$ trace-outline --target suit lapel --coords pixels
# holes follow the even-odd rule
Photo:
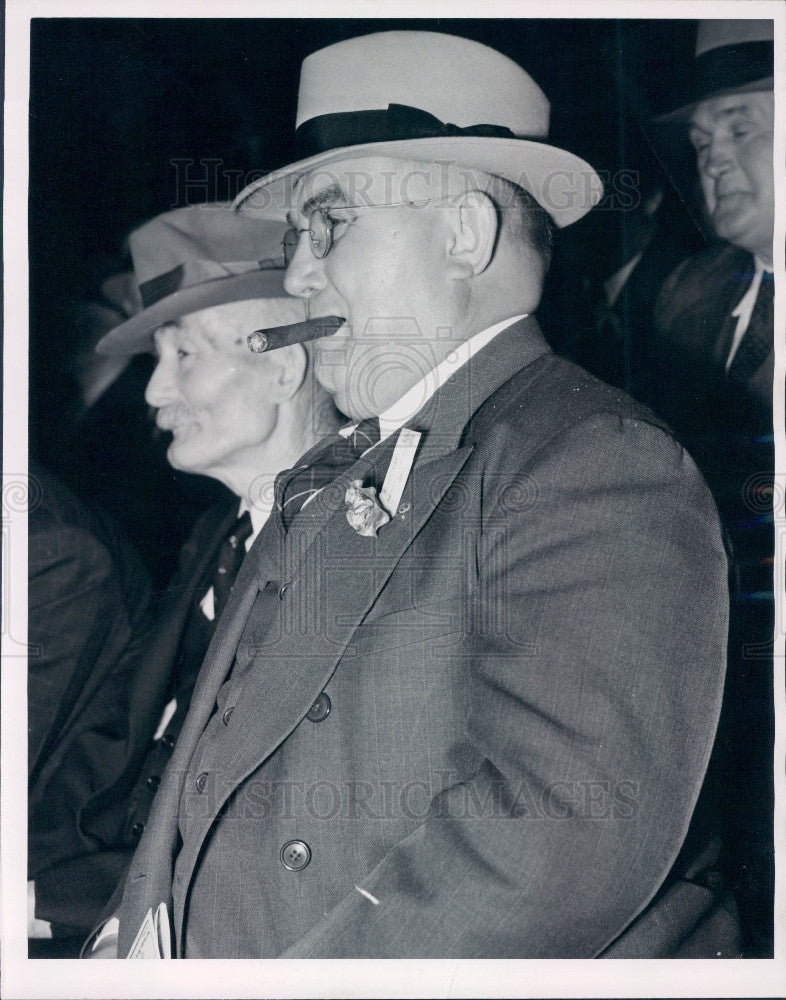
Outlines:
[[[123,920],[121,924],[121,949],[127,951],[146,911],[163,900],[171,906],[173,848],[177,840],[179,806],[183,785],[196,745],[212,714],[219,689],[232,664],[237,646],[257,593],[257,576],[251,560],[246,556],[210,646],[192,698],[190,709],[153,804],[150,817],[129,870],[123,902]]]
[[[208,719],[219,690],[233,662],[239,641],[257,594],[267,580],[276,578],[276,571],[283,542],[279,520],[271,516],[263,527],[243,562],[206,654],[205,665],[200,673],[192,698],[192,706],[197,705],[206,710]],[[188,720],[194,713],[192,708]]]
[[[194,536],[190,538],[183,556],[183,565],[188,569],[184,578],[178,574],[164,600],[164,604],[159,613],[161,625],[151,645],[148,659],[151,669],[140,681],[135,696],[159,707],[171,678],[171,671],[161,672],[161,664],[174,668],[189,613],[194,604],[201,596],[201,588],[206,585],[206,576],[228,531],[236,519],[238,506],[237,498],[232,496],[209,516]],[[142,718],[142,713],[137,706],[130,713],[131,719]]]

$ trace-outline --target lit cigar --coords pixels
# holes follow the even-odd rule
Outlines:
[[[317,339],[334,334],[345,322],[344,317],[334,316],[323,316],[298,323],[266,329],[257,330],[248,335],[247,342],[249,350],[253,353],[262,353],[293,344]]]

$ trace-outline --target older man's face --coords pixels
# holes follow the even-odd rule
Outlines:
[[[333,246],[324,260],[313,256],[306,233],[302,235],[286,276],[286,290],[305,299],[309,316],[338,315],[346,317],[346,324],[332,337],[315,342],[315,370],[317,378],[334,397],[340,409],[355,419],[378,414],[399,398],[455,346],[451,340],[451,297],[454,292],[444,270],[447,204],[432,199],[442,193],[417,165],[403,166],[380,157],[342,161],[306,176],[298,185],[296,209],[291,213],[292,224],[300,230],[308,226],[310,213],[320,207],[333,225]],[[418,207],[396,205],[402,201],[428,201]]]
[[[763,257],[767,261],[771,260],[774,223],[774,186],[773,161],[774,95],[767,91],[722,96],[700,103],[691,118],[690,139],[697,151],[697,162],[707,209],[718,236]]]
[[[145,392],[146,401],[157,410],[156,423],[161,429],[173,432],[173,439],[168,450],[168,458],[172,466],[183,471],[208,475],[225,482],[226,472],[258,462],[259,452],[275,426],[276,407],[271,398],[271,381],[274,376],[268,355],[253,355],[247,348],[246,337],[264,316],[265,303],[261,299],[255,313],[250,302],[239,302],[204,309],[161,327],[154,334],[158,362]]]

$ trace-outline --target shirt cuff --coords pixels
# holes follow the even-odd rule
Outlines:
[[[35,881],[27,881],[27,887],[28,915],[28,926],[27,937],[33,939],[51,939],[53,936],[51,922],[40,919],[35,916]]]

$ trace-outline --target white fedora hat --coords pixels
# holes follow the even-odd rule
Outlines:
[[[583,216],[602,197],[602,182],[591,166],[575,155],[547,144],[550,104],[540,88],[519,65],[497,51],[475,41],[434,32],[392,31],[361,36],[331,45],[307,57],[302,64],[295,136],[299,160],[248,185],[235,200],[235,208],[243,213],[282,219],[293,204],[293,183],[305,173],[348,158],[383,156],[430,163],[446,162],[500,176],[526,189],[562,228]]]

